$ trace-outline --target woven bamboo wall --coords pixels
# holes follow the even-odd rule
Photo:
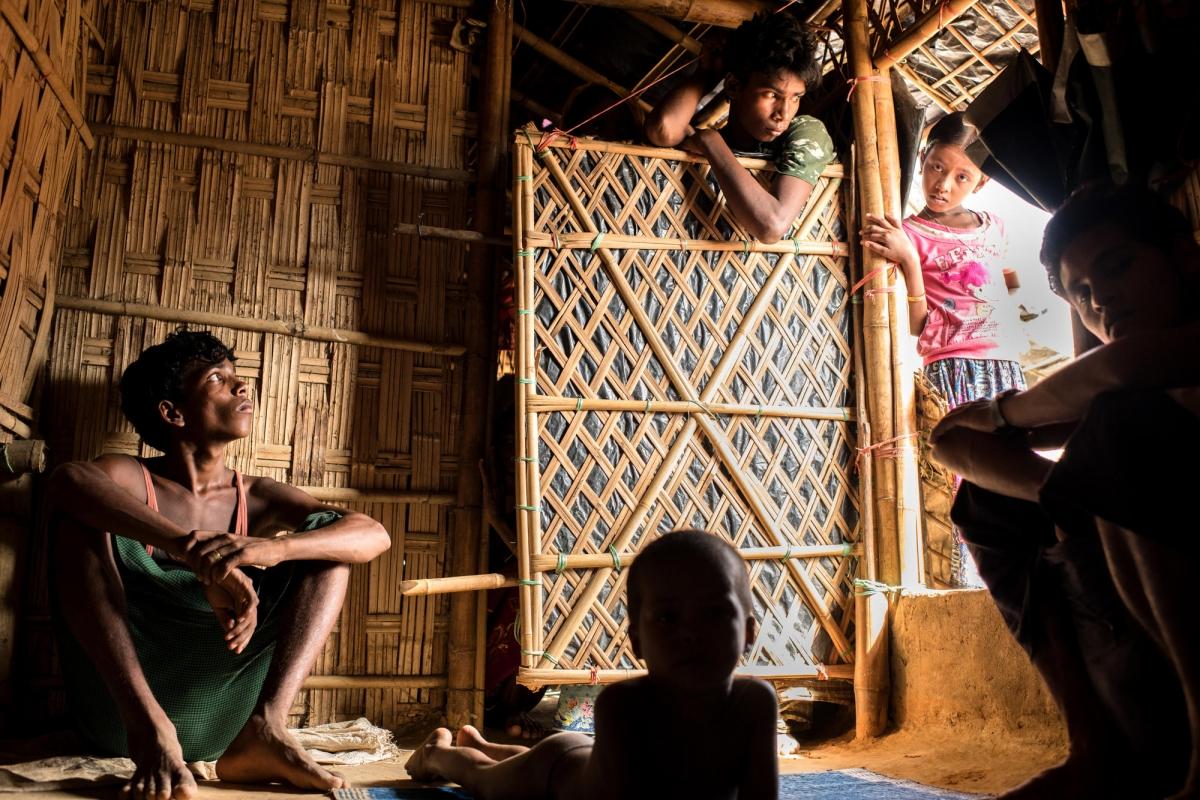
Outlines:
[[[791,238],[776,245],[754,243],[732,218],[706,164],[676,152],[582,141],[539,151],[519,137],[517,148],[518,316],[518,381],[522,419],[519,524],[527,582],[522,588],[522,680],[532,684],[617,680],[638,665],[627,640],[624,564],[655,535],[677,527],[705,527],[729,539],[747,558],[761,631],[744,671],[780,678],[849,677],[859,502],[850,426],[853,410],[850,321],[839,166],[826,170]],[[772,179],[762,162],[749,163],[763,181]]]
[[[0,441],[29,436],[33,413],[27,402],[49,341],[50,315],[44,312],[53,300],[55,277],[62,241],[63,215],[72,193],[72,181],[83,150],[95,144],[81,113],[83,94],[82,66],[84,42],[83,17],[87,13],[78,0],[60,4],[15,0],[0,1]]]
[[[461,314],[465,249],[461,244],[402,235],[392,227],[400,222],[466,229],[471,209],[469,161],[474,134],[470,82],[471,54],[448,46],[453,26],[466,13],[461,1],[328,4],[317,0],[146,3],[117,0],[104,4],[94,19],[98,35],[87,65],[88,116],[100,138],[83,171],[79,204],[68,220],[50,362],[44,429],[56,456],[88,458],[103,452],[147,453],[118,411],[116,385],[124,368],[144,347],[159,341],[183,319],[193,328],[210,328],[235,348],[238,372],[250,380],[258,403],[253,435],[232,449],[232,467],[315,489],[313,494],[341,502],[348,488],[370,493],[371,502],[349,503],[383,522],[393,537],[391,551],[354,571],[339,625],[313,671],[340,688],[303,692],[294,711],[299,722],[314,723],[362,715],[391,728],[443,709],[447,654],[444,597],[400,599],[401,579],[444,575],[462,403],[460,358],[465,322]],[[28,638],[32,674],[53,674],[43,584],[37,585]]]

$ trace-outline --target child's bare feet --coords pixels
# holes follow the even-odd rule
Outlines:
[[[458,731],[455,742],[458,747],[466,747],[475,749],[494,761],[501,761],[527,751],[528,747],[519,745],[499,744],[490,742],[484,738],[478,729],[469,725],[464,725]]]
[[[216,770],[220,780],[235,783],[264,783],[276,781],[290,784],[298,788],[326,791],[349,786],[342,776],[321,768],[304,750],[282,725],[269,722],[262,716],[252,715],[234,741],[217,761]]]
[[[190,800],[197,792],[197,786],[182,757],[182,751],[173,725],[164,715],[161,720],[149,721],[143,726],[129,725],[127,731],[127,738],[130,755],[135,764],[135,773],[121,791],[122,797],[138,800]]]
[[[512,737],[532,740],[544,738],[548,730],[540,723],[535,720],[526,712],[511,715],[505,723],[505,732]]]
[[[446,728],[437,728],[429,736],[414,752],[405,765],[405,769],[411,779],[422,782],[427,782],[439,779],[438,775],[432,771],[426,763],[426,759],[430,750],[437,748],[447,748],[453,746],[453,737],[451,731]]]

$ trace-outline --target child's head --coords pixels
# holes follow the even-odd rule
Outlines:
[[[229,428],[230,439],[249,435],[250,411],[247,385],[233,373],[233,351],[207,331],[194,332],[178,330],[161,343],[148,348],[125,370],[120,383],[122,411],[144,441],[157,449],[165,451],[173,438],[172,430],[182,430],[185,424],[205,428],[215,425]]]
[[[1104,343],[1136,332],[1171,327],[1197,318],[1195,292],[1200,274],[1200,248],[1192,236],[1192,226],[1183,214],[1158,194],[1142,186],[1097,184],[1078,189],[1056,212],[1045,229],[1041,255],[1052,290],[1072,304],[1085,326]]]
[[[727,75],[725,87],[730,100],[730,122],[757,141],[772,141],[784,132],[798,112],[800,99],[820,77],[816,38],[807,32],[799,20],[787,13],[765,14],[760,13],[737,28],[729,37],[724,47],[724,58]]]
[[[921,161],[922,187],[927,209],[936,213],[952,212],[959,209],[966,197],[984,187],[988,179],[966,154],[966,148],[978,138],[978,129],[966,122],[963,112],[953,112],[939,119],[930,130]]]
[[[669,532],[645,547],[631,565],[628,580],[628,603],[631,641],[636,654],[646,662],[651,674],[679,684],[699,688],[729,680],[741,657],[753,643],[757,631],[747,570],[741,557],[731,545],[714,534],[694,529]]]

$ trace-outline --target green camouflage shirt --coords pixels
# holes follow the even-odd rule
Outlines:
[[[774,141],[760,143],[759,149],[751,151],[736,151],[736,155],[760,158],[773,161],[778,173],[798,178],[812,185],[816,184],[821,173],[835,156],[833,143],[823,123],[814,117],[807,115],[797,115],[790,124],[787,130]]]

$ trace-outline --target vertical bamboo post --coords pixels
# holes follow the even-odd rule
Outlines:
[[[892,358],[893,404],[893,434],[897,439],[896,457],[880,469],[894,468],[896,485],[896,530],[900,585],[915,585],[922,582],[924,549],[921,533],[920,489],[916,447],[915,386],[909,354],[912,350],[907,298],[899,290],[883,296],[888,300]],[[900,180],[901,175],[890,69],[880,69],[873,91],[881,185],[885,212],[898,218],[902,217]]]
[[[455,575],[478,573],[479,537],[483,528],[481,509],[483,493],[477,464],[484,453],[487,401],[494,377],[493,304],[493,252],[487,247],[473,247],[467,265],[465,353],[463,379],[464,397],[457,491],[457,509],[453,516],[450,546],[450,572]],[[512,0],[493,0],[489,17],[479,121],[479,158],[475,216],[476,229],[486,234],[500,233],[503,229],[505,148],[502,124],[508,100],[508,67],[512,14]],[[482,686],[477,683],[477,593],[465,592],[452,595],[450,602],[448,669],[447,722],[452,727],[482,723]]]
[[[847,52],[853,81],[851,99],[854,122],[856,175],[858,183],[860,222],[864,213],[882,214],[885,208],[875,104],[875,82],[869,52],[866,0],[843,0]],[[872,275],[863,294],[863,335],[865,376],[867,380],[867,408],[873,443],[886,441],[894,437],[893,326],[887,296],[892,280],[883,260],[859,247],[857,253],[865,275]],[[886,599],[882,595],[856,595],[856,657],[855,664],[856,732],[861,738],[880,734],[886,721],[888,692]],[[894,584],[900,580],[900,558],[897,535],[896,472],[891,461],[876,461],[871,480],[872,496],[863,499],[873,507],[876,525],[863,533],[874,538],[878,579]]]

